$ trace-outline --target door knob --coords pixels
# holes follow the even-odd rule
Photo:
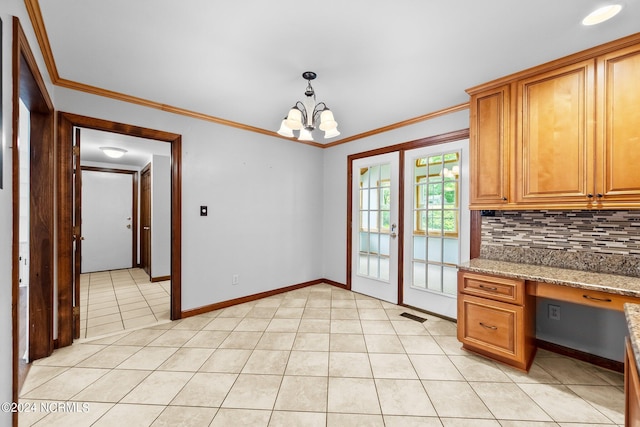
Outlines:
[[[391,239],[392,238],[396,238],[397,237],[397,233],[394,232],[390,234]]]
[[[126,227],[126,228],[131,229],[131,224],[127,224]]]
[[[143,230],[148,230],[151,228],[149,226],[145,226],[144,225]]]

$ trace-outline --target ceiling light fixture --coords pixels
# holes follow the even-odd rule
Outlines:
[[[616,15],[622,10],[622,6],[618,4],[614,4],[612,5],[604,6],[592,12],[582,20],[582,24],[586,26],[590,26],[595,25],[601,23],[610,19]]]
[[[313,141],[312,131],[317,127],[321,130],[325,132],[324,138],[326,139],[341,135],[337,128],[338,124],[334,119],[333,114],[324,102],[316,103],[315,93],[311,83],[317,76],[315,72],[307,71],[302,74],[303,78],[309,82],[305,91],[305,100],[296,102],[282,122],[278,134],[288,137],[294,137],[293,130],[300,130],[298,140],[303,141]]]
[[[114,158],[121,158],[126,152],[127,154],[127,150],[119,148],[111,147],[100,147],[100,148],[104,153],[106,155],[109,157]]]

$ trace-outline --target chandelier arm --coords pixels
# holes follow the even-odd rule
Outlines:
[[[314,108],[313,115],[313,120],[314,122],[317,120],[319,113],[320,115],[322,111],[327,110],[329,109],[325,103],[323,102],[318,102]]]
[[[304,105],[301,101],[297,101],[294,107],[300,111],[302,115],[302,120],[303,128],[306,124],[307,120],[307,113],[306,109]]]

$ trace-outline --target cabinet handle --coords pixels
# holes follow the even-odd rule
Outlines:
[[[499,289],[496,287],[487,286],[480,284],[479,287],[485,290],[492,291],[496,291]]]
[[[594,297],[587,295],[583,295],[583,298],[596,301],[603,302],[612,302],[612,299],[608,298],[600,298]]]
[[[503,202],[504,201],[507,201],[507,197],[502,197]]]
[[[479,324],[483,327],[487,329],[495,330],[499,329],[495,326],[488,325],[482,322],[479,322]]]
[[[603,197],[603,194],[599,193],[596,195],[596,197],[601,198]]]
[[[588,199],[589,198],[593,198],[594,197],[593,194],[589,193],[590,194],[587,194]]]

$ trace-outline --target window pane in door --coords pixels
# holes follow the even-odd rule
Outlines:
[[[458,240],[459,218],[459,188],[460,154],[457,150],[415,159],[413,166],[414,188],[412,192],[414,198],[413,209],[413,243],[412,247],[413,271],[412,286],[446,294],[456,294],[456,280],[450,281],[455,276],[456,268],[452,266],[459,262],[460,245]]]

